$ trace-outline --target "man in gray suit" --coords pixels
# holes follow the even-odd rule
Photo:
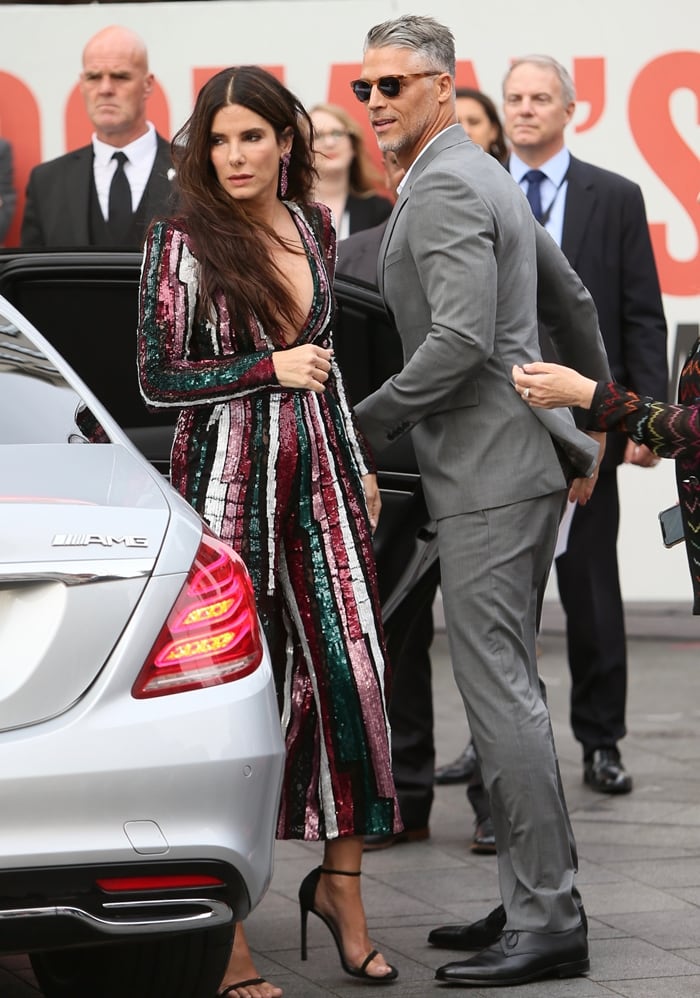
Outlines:
[[[166,213],[170,207],[171,183],[174,173],[169,144],[147,119],[147,102],[153,90],[154,75],[149,71],[147,52],[143,41],[132,30],[116,25],[101,30],[88,41],[84,50],[80,86],[87,113],[95,129],[92,143],[35,167],[30,174],[20,239],[22,247],[97,247],[140,250],[147,226],[155,215]]]
[[[393,150],[407,171],[380,250],[379,285],[402,339],[405,367],[357,407],[358,420],[377,452],[410,430],[430,513],[438,523],[443,599],[451,657],[491,799],[506,929],[496,942],[471,959],[438,968],[437,980],[474,985],[513,985],[550,976],[568,977],[587,972],[589,965],[585,924],[575,883],[576,850],[560,782],[549,716],[541,691],[536,662],[536,624],[567,490],[586,502],[598,458],[598,444],[577,430],[569,410],[552,410],[547,421],[526,410],[511,381],[512,364],[538,355],[535,225],[526,198],[500,165],[468,139],[455,116],[454,41],[450,31],[430,17],[404,16],[371,29],[366,39],[361,79],[352,83],[356,96],[366,104],[381,150]],[[607,369],[602,345],[594,340],[602,371]]]

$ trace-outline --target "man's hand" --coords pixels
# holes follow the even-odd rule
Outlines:
[[[569,501],[576,502],[580,505],[586,505],[592,494],[597,481],[600,467],[605,451],[607,435],[603,433],[589,430],[588,435],[598,442],[599,448],[598,458],[594,472],[590,477],[583,477],[574,479],[570,486],[568,497]]]
[[[319,347],[312,344],[303,345],[273,352],[272,359],[276,376],[281,386],[287,388],[312,390],[317,393],[324,393],[331,366],[332,350]]]
[[[361,478],[362,480],[371,529],[373,534],[376,530],[381,509],[381,498],[377,482],[377,478],[375,474],[367,474]]]

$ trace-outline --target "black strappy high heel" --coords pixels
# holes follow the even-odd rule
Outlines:
[[[389,964],[390,970],[386,975],[377,976],[367,973],[367,967],[378,954],[376,949],[372,950],[365,959],[360,967],[351,967],[347,962],[342,949],[340,935],[334,922],[315,908],[315,895],[321,873],[326,874],[348,876],[360,876],[360,871],[353,872],[323,868],[319,866],[310,872],[302,882],[299,891],[299,899],[301,918],[301,960],[307,960],[307,921],[309,912],[313,913],[324,922],[331,933],[337,948],[342,968],[348,975],[375,984],[389,983],[398,977],[398,970]]]

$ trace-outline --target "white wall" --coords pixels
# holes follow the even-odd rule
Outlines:
[[[402,13],[430,13],[450,26],[456,36],[458,59],[471,61],[479,86],[498,99],[501,80],[510,58],[534,51],[552,54],[575,72],[580,98],[593,94],[594,108],[582,98],[568,135],[573,154],[627,175],[643,187],[650,222],[668,226],[656,245],[672,348],[677,323],[700,323],[700,208],[691,200],[700,189],[700,52],[691,48],[698,38],[697,0],[674,0],[644,4],[631,0],[542,0],[534,6],[514,0],[477,5],[458,0],[435,0],[423,6],[398,0],[272,0],[231,2],[0,7],[0,75],[0,110],[0,134],[10,119],[8,88],[19,80],[36,99],[40,113],[40,158],[48,159],[65,151],[66,101],[76,82],[83,44],[99,28],[116,22],[134,27],[148,43],[151,65],[167,98],[173,130],[187,118],[193,98],[192,67],[219,67],[244,62],[283,66],[285,83],[308,105],[329,95],[330,64],[359,64],[364,33],[374,24]],[[671,462],[650,471],[622,469],[623,522],[620,546],[624,596],[631,600],[689,600],[690,585],[682,550],[663,550],[656,516],[676,498]],[[363,110],[350,95],[347,105],[361,118]],[[595,107],[602,112],[588,128]],[[30,167],[19,152],[23,172]]]

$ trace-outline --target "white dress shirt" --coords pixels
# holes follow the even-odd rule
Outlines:
[[[116,151],[123,151],[129,160],[124,166],[124,171],[130,186],[132,198],[132,212],[137,209],[154,165],[157,152],[157,139],[154,125],[148,121],[148,131],[142,136],[125,146],[118,149],[101,141],[93,133],[92,142],[94,152],[93,171],[98,198],[104,219],[108,220],[108,208],[110,185],[117,167],[117,162],[111,158]]]

